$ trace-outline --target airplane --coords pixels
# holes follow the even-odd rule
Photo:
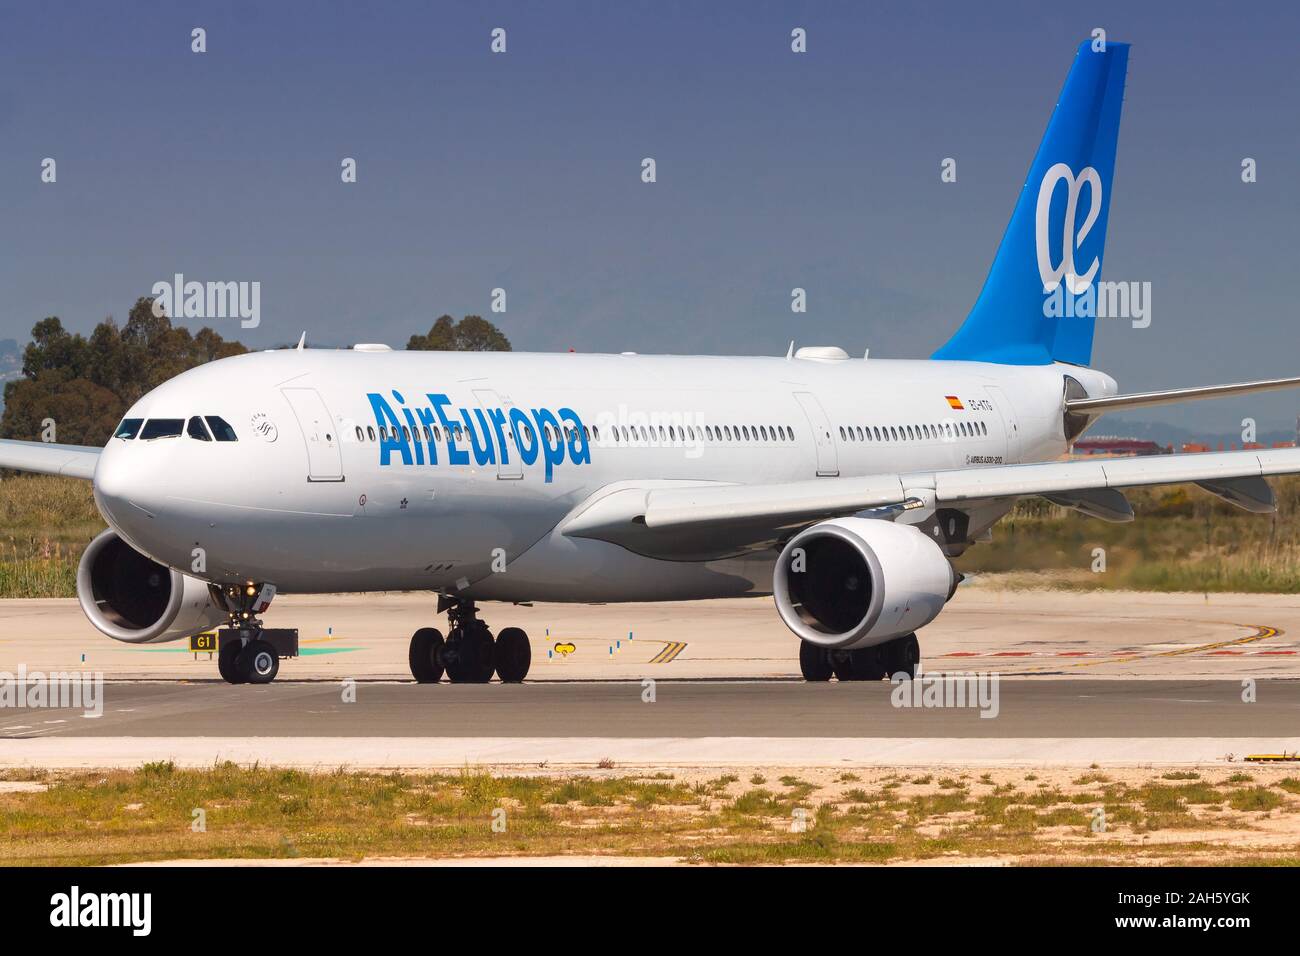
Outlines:
[[[1266,476],[1300,473],[1300,448],[1064,461],[1074,441],[1103,414],[1117,410],[1298,386],[1300,377],[1125,395],[1091,360],[1095,319],[1087,315],[1100,278],[1129,46],[1087,41],[1079,47],[983,289],[954,336],[926,360],[855,359],[836,347],[812,346],[769,357],[416,352],[363,343],[348,349],[280,349],[225,358],[181,373],[135,402],[104,448],[0,441],[0,467],[88,479],[108,528],[88,545],[77,572],[78,599],[91,624],[111,638],[140,645],[176,640],[221,626],[218,671],[230,683],[272,681],[282,652],[261,618],[276,593],[430,591],[448,628],[422,627],[410,639],[408,665],[419,683],[523,682],[532,663],[529,637],[517,626],[494,632],[478,615],[478,602],[641,602],[772,595],[778,615],[799,640],[800,671],[809,682],[914,676],[921,654],[916,633],[938,617],[961,581],[951,561],[987,534],[1021,497],[1038,496],[1104,521],[1132,520],[1124,488],[1186,482],[1252,512],[1276,506]]]

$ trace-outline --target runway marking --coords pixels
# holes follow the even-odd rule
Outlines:
[[[1280,636],[1285,633],[1280,628],[1264,625],[1245,625],[1233,622],[1210,622],[1234,627],[1253,628],[1257,633],[1233,639],[1206,644],[1194,645],[1173,650],[1150,653],[1134,651],[1125,656],[1109,656],[1090,660],[1074,662],[1068,665],[1075,668],[1106,664],[1127,663],[1164,657],[1203,654],[1210,656],[1221,653],[1220,649],[1245,645]],[[1261,653],[1258,649],[1251,648],[1249,653]],[[1241,651],[1228,651],[1229,654],[1241,654]],[[1046,669],[1044,668],[1030,668],[1029,671]]]
[[[666,642],[664,649],[654,656],[649,663],[654,664],[666,664],[672,661],[687,647],[687,643],[683,642]]]
[[[1094,652],[1079,651],[1073,652],[1007,652],[982,651],[978,652],[952,652],[935,656],[936,659],[961,658],[1018,657],[1041,659],[1048,658],[1092,658],[1102,656]],[[1206,656],[1226,655],[1243,656],[1297,656],[1300,651],[1247,648],[1242,650],[1227,650],[1205,651]],[[1162,654],[1142,654],[1136,649],[1128,649],[1116,653],[1129,656],[1118,658],[1111,656],[1106,657],[1103,663],[1118,659],[1128,659],[1140,657],[1162,656]],[[1184,648],[1177,653],[1190,654],[1198,652],[1206,645],[1198,645],[1193,648]]]

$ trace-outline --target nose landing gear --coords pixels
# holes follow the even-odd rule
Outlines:
[[[275,587],[269,583],[225,586],[210,585],[210,592],[215,603],[228,614],[227,626],[218,630],[218,670],[222,679],[229,683],[269,684],[277,677],[281,658],[298,656],[298,633],[296,629],[265,628],[257,616],[267,608],[275,593]]]
[[[438,612],[447,612],[450,624],[446,640],[435,628],[420,628],[412,637],[409,649],[410,670],[416,681],[422,683],[437,683],[445,673],[452,683],[485,683],[491,681],[494,671],[503,683],[520,683],[526,678],[531,662],[531,650],[526,632],[518,628],[505,628],[495,640],[487,624],[478,618],[475,602],[439,595]]]

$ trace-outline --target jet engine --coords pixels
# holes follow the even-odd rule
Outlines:
[[[78,598],[84,612],[96,629],[117,640],[136,644],[160,643],[184,638],[224,623],[228,616],[213,603],[207,584],[162,565],[135,550],[110,529],[103,532],[92,541],[84,553],[77,571]]]
[[[939,545],[915,527],[884,520],[849,517],[825,521],[807,528],[789,541],[775,566],[773,591],[779,614],[790,629],[803,640],[825,648],[849,650],[873,646],[913,632],[934,620],[955,591],[957,575]]]

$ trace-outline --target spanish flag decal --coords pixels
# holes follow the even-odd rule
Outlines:
[[[946,399],[951,409],[956,410],[964,410],[964,406],[957,396],[946,396]]]

